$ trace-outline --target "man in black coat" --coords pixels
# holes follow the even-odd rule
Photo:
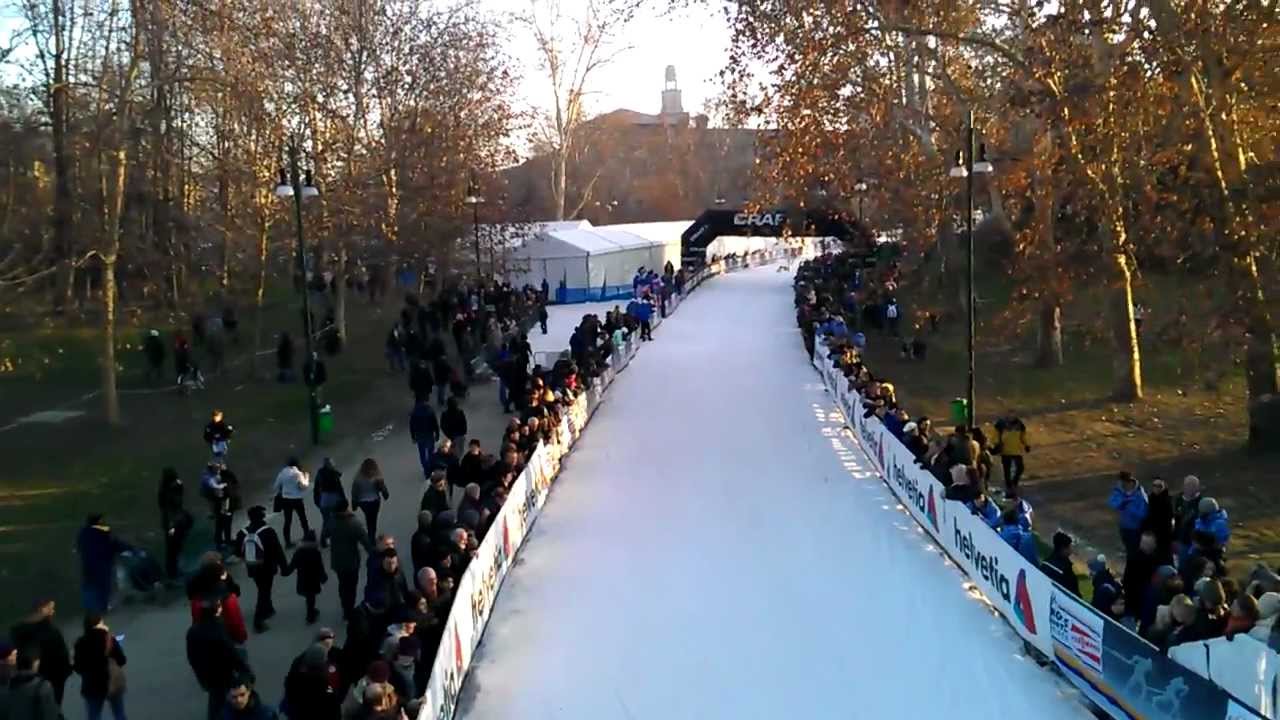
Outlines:
[[[334,511],[333,525],[331,535],[331,550],[330,565],[338,580],[338,591],[344,619],[349,618],[354,609],[362,563],[360,549],[364,548],[365,554],[372,554],[374,550],[365,525],[350,507],[346,499],[342,498],[338,501]]]
[[[61,705],[66,681],[72,673],[71,657],[64,637],[54,622],[56,606],[52,599],[42,599],[33,606],[32,613],[22,622],[12,628],[10,638],[15,648],[21,653],[24,648],[37,648],[40,660],[38,674],[51,684],[57,703]]]
[[[1150,530],[1143,532],[1134,551],[1126,555],[1125,564],[1122,580],[1126,615],[1141,620],[1141,615],[1156,569],[1162,565],[1171,564],[1172,560],[1167,555],[1163,556],[1158,553],[1157,539]]]
[[[1053,537],[1053,548],[1050,554],[1041,564],[1041,570],[1052,579],[1075,596],[1080,597],[1079,583],[1072,562],[1071,553],[1073,542],[1073,537],[1059,530]]]
[[[228,635],[223,624],[221,603],[217,601],[208,601],[202,604],[200,618],[188,631],[186,637],[187,659],[199,684],[208,693],[208,719],[220,720],[227,693],[235,676],[251,672]]]
[[[240,550],[240,555],[245,559],[247,572],[257,588],[257,594],[253,620],[255,631],[261,633],[267,629],[266,621],[276,613],[271,597],[274,580],[288,565],[288,560],[275,530],[266,524],[266,508],[258,504],[248,511],[249,523],[237,536],[236,545]]]
[[[425,358],[420,358],[410,367],[409,378],[409,386],[415,397],[416,403],[430,402],[430,394],[434,381],[429,364]]]

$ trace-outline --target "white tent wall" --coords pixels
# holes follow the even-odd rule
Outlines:
[[[661,271],[669,261],[674,268],[680,268],[682,254],[681,237],[683,232],[692,224],[693,220],[641,223],[633,223],[605,226],[601,229],[624,231],[647,239],[655,243],[649,263],[645,263],[646,267]]]

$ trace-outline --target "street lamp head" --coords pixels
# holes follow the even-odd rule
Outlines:
[[[319,196],[319,190],[314,186],[312,172],[311,170],[306,170],[304,178],[304,182],[302,188],[302,198],[313,198]]]
[[[279,172],[279,182],[275,189],[275,195],[279,198],[289,198],[294,196],[294,189],[289,181],[287,169],[281,168]]]
[[[860,180],[854,185],[854,190],[859,193],[865,193],[868,189],[868,184],[864,181]]]
[[[992,163],[990,163],[986,156],[985,143],[979,145],[977,157],[973,165],[973,172],[977,174],[988,174],[992,173],[994,169]]]
[[[467,194],[463,199],[463,203],[467,206],[471,207],[480,205],[484,202],[483,198],[477,195],[472,191]]]
[[[727,204],[727,199],[722,196],[717,196],[713,201],[715,205],[720,206]]]
[[[954,163],[948,175],[953,178],[963,178],[967,176],[967,171],[965,167],[963,158],[962,151],[956,150],[954,157]]]

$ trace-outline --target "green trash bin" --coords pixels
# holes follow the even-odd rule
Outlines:
[[[326,404],[317,411],[317,426],[320,438],[323,443],[333,432],[334,428],[334,418],[331,405]]]
[[[953,425],[967,425],[969,420],[969,411],[967,399],[963,398],[954,398],[950,404],[950,418]]]

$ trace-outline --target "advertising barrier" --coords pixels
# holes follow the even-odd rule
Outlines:
[[[978,587],[984,596],[1021,638],[1045,656],[1095,705],[1114,718],[1233,720],[1264,717],[1237,697],[1255,701],[1256,694],[1238,693],[1236,698],[1225,688],[1160,653],[1158,649],[1055,584],[962,503],[946,499],[944,486],[928,471],[918,465],[909,450],[873,416],[865,417],[862,400],[830,362],[821,344],[813,362],[844,415],[850,429],[887,486],[915,521]]]
[[[1276,717],[1277,699],[1280,694],[1280,656],[1267,645],[1246,634],[1240,634],[1229,640],[1223,638],[1187,643],[1170,648],[1169,656],[1202,677],[1222,687],[1269,718]]]
[[[539,446],[513,484],[508,497],[455,590],[454,598],[416,720],[451,720],[455,714],[459,693],[490,616],[503,581],[547,498],[562,461],[602,401],[606,390],[636,354],[640,344],[638,340],[627,343],[611,360],[610,365],[564,413],[552,441]],[[685,297],[707,279],[719,273],[719,269],[705,268],[690,279],[685,291]],[[675,298],[668,308],[668,317],[681,301]],[[655,328],[663,321],[655,316]]]

